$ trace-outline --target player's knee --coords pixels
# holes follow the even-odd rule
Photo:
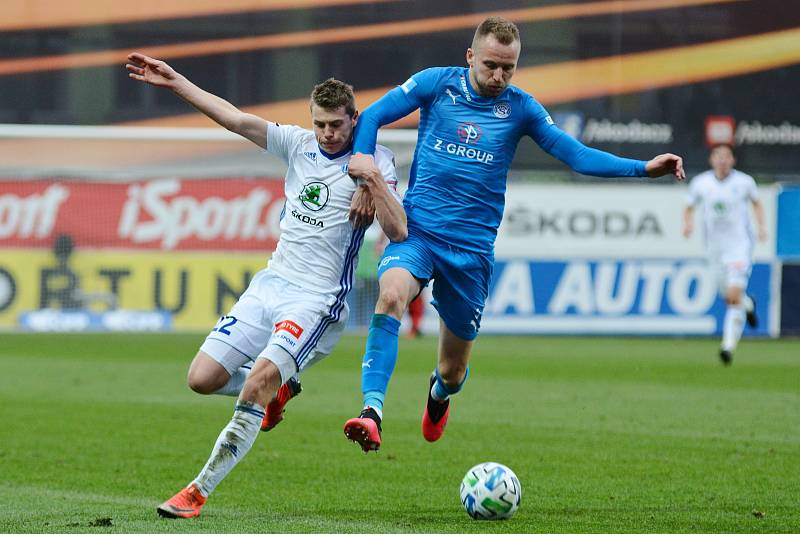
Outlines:
[[[225,383],[225,381],[220,381],[218,377],[214,377],[200,371],[190,368],[190,369],[187,375],[187,384],[190,389],[199,394],[210,394],[222,387]]]
[[[725,300],[727,305],[732,306],[737,306],[741,304],[742,300],[741,291],[728,291]]]
[[[378,300],[376,304],[376,312],[391,315],[397,317],[402,317],[406,307],[406,297],[398,287],[391,286],[381,287]]]

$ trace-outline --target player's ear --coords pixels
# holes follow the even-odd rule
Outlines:
[[[359,113],[358,110],[355,110],[352,120],[353,126],[355,126],[357,122],[359,117]]]
[[[466,58],[467,64],[471,67],[473,66],[474,58],[474,52],[472,48],[471,47],[467,49],[466,54]]]

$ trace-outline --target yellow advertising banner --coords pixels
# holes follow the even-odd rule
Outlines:
[[[6,329],[20,327],[22,317],[36,310],[61,310],[87,312],[95,315],[118,310],[160,313],[171,318],[170,328],[181,331],[200,331],[210,329],[230,308],[244,290],[254,274],[265,267],[269,254],[248,252],[171,252],[167,254],[161,251],[94,251],[83,249],[57,258],[51,251],[26,249],[0,249],[0,328]]]

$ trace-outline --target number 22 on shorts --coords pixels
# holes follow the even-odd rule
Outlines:
[[[237,322],[237,319],[233,316],[221,316],[217,324],[212,330],[212,331],[221,333],[227,335],[231,334],[229,328]]]

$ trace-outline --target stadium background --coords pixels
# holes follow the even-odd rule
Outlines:
[[[11,1],[0,17],[0,154],[0,329],[37,331],[136,330],[207,330],[230,306],[274,246],[282,197],[280,163],[215,131],[189,130],[213,125],[170,93],[128,81],[124,68],[126,54],[135,49],[166,60],[200,86],[270,120],[308,125],[307,95],[312,85],[332,75],[354,84],[361,109],[416,71],[431,65],[460,65],[476,24],[489,13],[484,2],[323,1],[295,3],[241,0],[229,2],[149,2],[126,5],[87,1],[56,7],[41,1]],[[492,2],[492,10],[519,23],[524,48],[514,82],[541,100],[562,128],[589,145],[643,160],[666,150],[683,155],[690,176],[707,168],[707,144],[720,141],[736,144],[739,168],[757,177],[766,207],[769,241],[758,245],[751,285],[763,321],[746,335],[774,336],[800,332],[800,307],[791,297],[800,285],[799,165],[800,111],[788,96],[800,89],[800,12],[784,1],[633,0],[624,2]],[[679,220],[685,186],[668,181],[601,181],[574,174],[526,139],[520,145],[511,171],[505,218],[497,243],[497,267],[482,329],[488,333],[719,334],[723,310],[709,271],[704,267],[700,232],[687,242],[681,237]],[[375,285],[370,279],[375,254],[367,249],[353,296],[353,329],[368,321]],[[407,173],[413,142],[402,136],[386,142],[397,151],[401,175]],[[153,130],[90,130],[70,126],[183,127],[166,138]],[[427,313],[426,331],[436,330],[435,312]],[[415,116],[394,126],[413,129]]]
[[[5,0],[0,12],[0,532],[240,532],[324,533],[737,532],[800,532],[800,396],[797,334],[800,330],[800,180],[798,176],[800,13],[791,1],[645,0],[606,1],[142,0],[136,2]],[[717,357],[720,306],[705,268],[699,235],[687,242],[678,233],[685,186],[669,180],[597,180],[573,174],[525,140],[512,168],[485,331],[544,335],[482,335],[474,349],[468,386],[454,401],[447,434],[434,445],[420,437],[420,416],[437,346],[436,335],[400,339],[400,355],[387,396],[381,453],[365,455],[342,435],[342,422],[358,412],[364,330],[375,288],[373,245],[366,245],[353,301],[352,331],[343,337],[332,356],[303,377],[304,393],[289,404],[281,427],[259,438],[247,457],[219,487],[197,521],[160,521],[154,508],[197,472],[231,413],[232,398],[198,395],[186,387],[186,366],[218,314],[224,313],[275,245],[283,165],[194,113],[173,95],[132,82],[124,74],[125,56],[134,49],[162,57],[202,86],[253,112],[277,121],[308,125],[307,96],[312,84],[333,75],[355,84],[361,108],[416,70],[432,65],[462,64],[472,30],[490,9],[519,23],[525,48],[515,82],[541,99],[564,129],[593,146],[644,159],[667,150],[685,155],[689,175],[707,168],[707,141],[734,139],[742,169],[756,176],[766,205],[770,239],[758,247],[752,285],[763,321],[739,346],[732,366],[722,368]],[[457,488],[466,469],[488,459],[514,469],[523,486],[522,506],[512,520],[498,524],[475,523],[462,511]],[[413,146],[413,119],[381,134],[406,174]]]

